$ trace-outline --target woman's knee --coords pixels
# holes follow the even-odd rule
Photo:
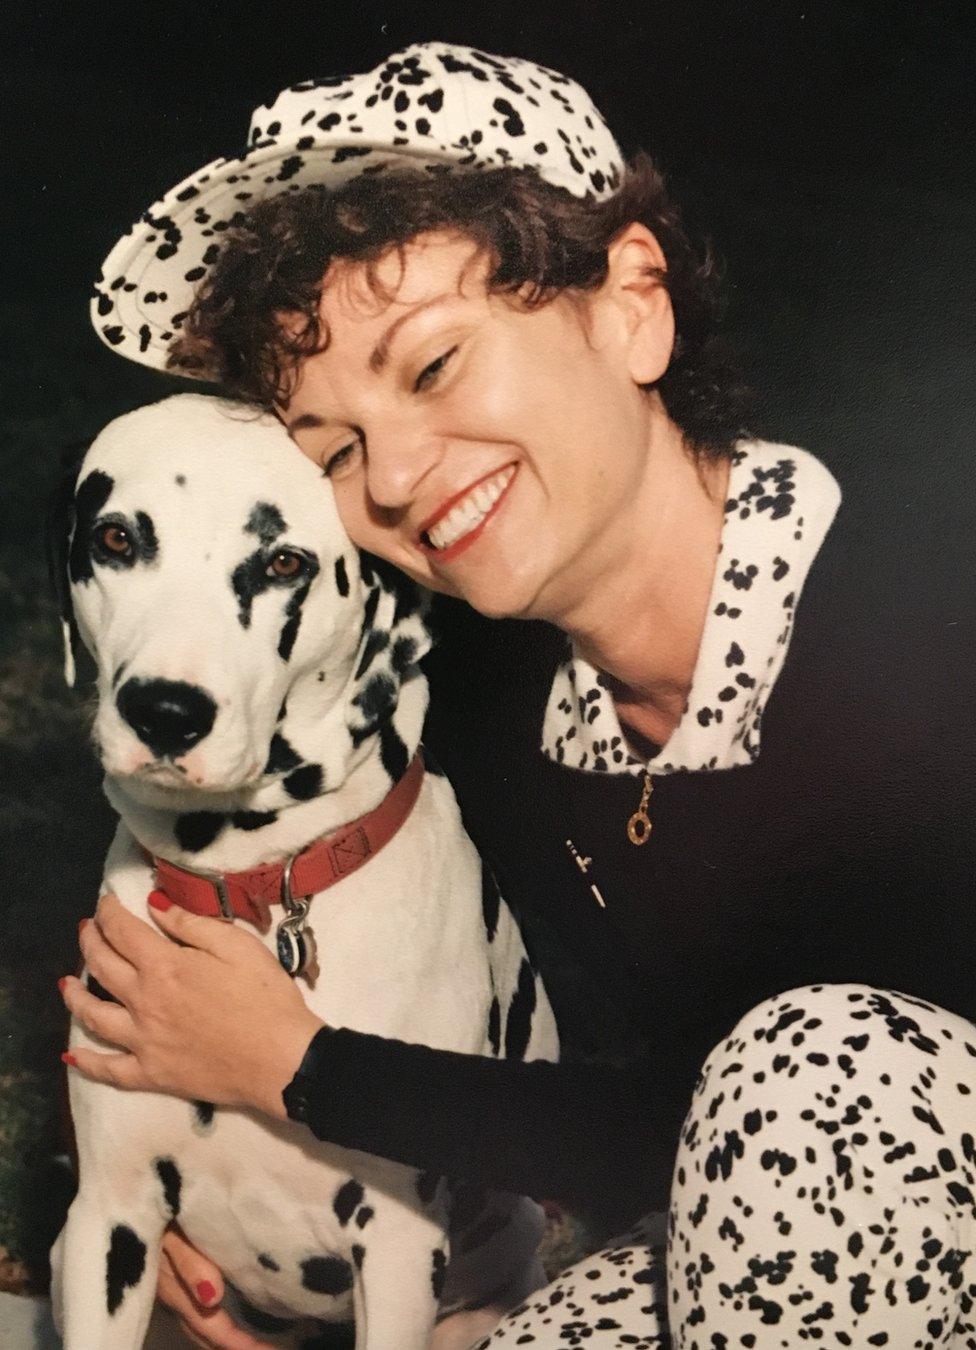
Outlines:
[[[676,1328],[719,1324],[725,1333],[753,1330],[754,1321],[775,1318],[780,1343],[794,1343],[809,1307],[828,1306],[852,1344],[865,1344],[894,1324],[914,1333],[954,1307],[972,1276],[959,1262],[971,1250],[976,1216],[976,1154],[971,1105],[976,1086],[976,1027],[953,1014],[913,997],[860,985],[827,985],[791,990],[750,1010],[709,1057],[682,1135],[672,1192],[670,1280]],[[919,1343],[893,1337],[871,1343],[898,1345]]]
[[[907,994],[852,983],[812,985],[789,990],[752,1007],[708,1056],[698,1090],[724,1083],[733,1095],[740,1086],[788,1085],[799,1077],[821,1072],[850,1084],[862,1070],[885,1087],[900,1088],[892,1074],[908,1065],[914,1073],[922,1065],[943,1060],[965,1064],[968,1056],[976,1070],[976,1026],[946,1010]],[[964,1076],[973,1079],[971,1069]]]
[[[828,1207],[838,1194],[912,1191],[923,1204],[935,1196],[951,1205],[956,1196],[967,1211],[976,1203],[976,1148],[973,1141],[972,1102],[976,1087],[976,1027],[956,1015],[910,996],[860,985],[819,985],[790,990],[751,1009],[708,1058],[681,1135],[675,1175],[675,1192],[689,1185],[719,1187],[734,1175],[739,1186],[792,1194],[799,1185],[801,1200],[816,1190],[816,1205]]]

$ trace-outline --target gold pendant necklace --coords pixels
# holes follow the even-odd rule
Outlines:
[[[650,836],[652,829],[652,823],[647,812],[648,802],[653,789],[652,781],[650,772],[645,771],[642,792],[639,807],[630,817],[627,823],[627,834],[631,843],[637,846],[641,846],[646,843]]]

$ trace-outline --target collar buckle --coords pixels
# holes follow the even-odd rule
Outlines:
[[[234,922],[235,916],[224,874],[215,870],[192,868],[182,863],[178,869],[194,877],[202,879],[212,885],[216,897],[219,913],[217,917],[226,922]]]

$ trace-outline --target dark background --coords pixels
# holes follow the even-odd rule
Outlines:
[[[934,468],[955,481],[961,502],[972,502],[976,205],[976,9],[970,0],[853,0],[840,4],[777,0],[653,0],[616,7],[593,4],[272,4],[252,9],[220,3],[115,4],[8,4],[0,24],[4,91],[2,195],[5,221],[0,300],[0,396],[3,402],[0,605],[0,1083],[0,1286],[23,1280],[23,1262],[43,1277],[42,1255],[64,1196],[43,1163],[57,1140],[57,1057],[63,1033],[53,981],[76,960],[74,919],[91,910],[111,823],[85,743],[85,694],[68,695],[61,684],[54,613],[46,597],[42,539],[45,498],[62,446],[91,434],[114,414],[167,392],[167,382],[103,349],[87,323],[87,292],[105,254],[136,216],[175,182],[211,159],[242,147],[251,109],[299,78],[369,68],[410,40],[443,39],[537,60],[571,74],[589,89],[626,149],[642,145],[661,161],[692,225],[714,238],[729,275],[729,328],[759,395],[756,430],[817,452],[840,476],[882,474],[905,480]]]

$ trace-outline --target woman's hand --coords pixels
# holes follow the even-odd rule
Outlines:
[[[79,941],[88,971],[119,1003],[106,1002],[87,991],[80,979],[68,977],[60,983],[65,1002],[72,1014],[94,1035],[121,1048],[118,1054],[78,1046],[65,1061],[89,1078],[125,1088],[158,1091],[224,1105],[253,1107],[279,1119],[286,1115],[280,1094],[294,1074],[314,1033],[324,1025],[307,1007],[297,987],[255,935],[221,920],[193,915],[170,903],[161,892],[152,892],[148,908],[162,934],[128,911],[113,894],[100,899],[94,921],[84,924]]]
[[[223,1280],[219,1270],[189,1242],[178,1227],[171,1225],[164,1234],[157,1287],[157,1296],[180,1320],[182,1329],[192,1343],[210,1350],[271,1350],[268,1346],[234,1324],[228,1313],[220,1306],[224,1291]]]

